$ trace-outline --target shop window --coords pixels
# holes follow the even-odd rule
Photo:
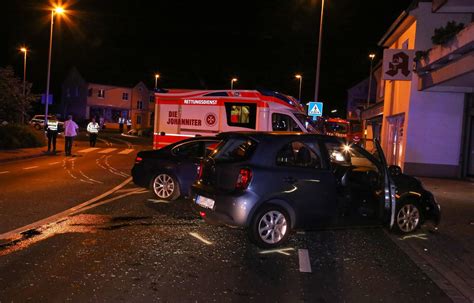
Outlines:
[[[256,104],[250,103],[225,103],[227,122],[228,126],[234,126],[247,128],[251,129],[255,129],[256,125],[256,116],[257,108]]]

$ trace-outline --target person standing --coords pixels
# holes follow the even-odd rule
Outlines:
[[[64,126],[65,146],[65,152],[66,156],[71,156],[72,148],[74,137],[78,136],[77,135],[77,132],[79,128],[78,126],[73,120],[71,115],[69,115],[67,121],[65,121]]]
[[[121,114],[119,118],[118,117],[119,128],[119,132],[122,133],[123,133],[123,131],[125,119]]]
[[[87,125],[87,131],[89,135],[90,147],[95,147],[97,138],[99,131],[100,127],[99,123],[96,122],[95,118],[92,118],[91,122]]]
[[[130,131],[132,126],[132,122],[130,118],[129,117],[126,121],[127,127],[127,132],[128,132]]]
[[[59,129],[59,122],[55,119],[49,119],[46,126],[46,132],[48,140],[48,147],[47,152],[50,153],[51,151],[51,146],[52,148],[52,152],[56,154],[56,141]]]

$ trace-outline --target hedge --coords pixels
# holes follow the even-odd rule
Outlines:
[[[31,126],[9,124],[5,126],[0,126],[0,149],[8,149],[23,148],[38,147],[45,146],[45,137],[43,132],[34,130]]]

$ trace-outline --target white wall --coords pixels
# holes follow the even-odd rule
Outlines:
[[[412,93],[410,102],[409,119],[407,127],[405,131],[406,139],[405,162],[433,164],[458,165],[461,151],[462,131],[462,124],[464,105],[464,94],[454,93],[444,93],[422,92],[417,91]]]
[[[405,154],[405,162],[430,164],[459,165],[462,141],[462,123],[465,97],[463,93],[446,93],[418,91],[418,77],[415,73],[412,81],[410,97],[408,117],[405,132],[406,139]],[[427,50],[433,47],[431,39],[434,33],[434,29],[445,26],[448,21],[456,20],[456,22],[470,23],[471,14],[458,14],[432,13],[432,4],[428,2],[420,2],[418,8],[409,13],[417,18],[415,46],[415,50]]]

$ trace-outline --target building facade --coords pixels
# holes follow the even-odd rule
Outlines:
[[[154,114],[154,92],[148,89],[142,81],[133,87],[129,87],[117,86],[87,82],[74,67],[64,81],[62,85],[61,107],[63,115],[72,114],[76,120],[81,121],[88,120],[95,117],[98,121],[102,119],[108,128],[118,128],[118,121],[120,117],[132,120],[132,128],[137,129],[152,127]]]
[[[377,85],[379,89],[383,89],[383,115],[381,131],[382,146],[386,152],[389,164],[400,166],[408,174],[437,177],[474,177],[473,127],[474,59],[474,28],[473,24],[474,2],[468,0],[420,1],[412,2],[409,8],[400,15],[378,44],[384,48],[414,50],[422,54],[417,62],[412,78],[408,81],[382,81]],[[464,24],[465,28],[442,45],[434,45],[432,38],[435,34],[435,29],[445,27],[451,21]]]

